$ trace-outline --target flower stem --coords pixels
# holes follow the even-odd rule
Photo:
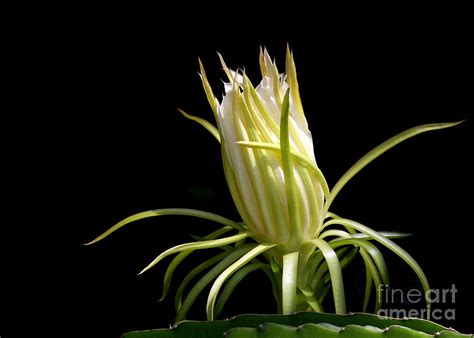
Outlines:
[[[296,297],[297,275],[297,271],[299,252],[295,252],[283,255],[283,262],[282,285],[282,310],[283,314],[293,314],[296,310]]]

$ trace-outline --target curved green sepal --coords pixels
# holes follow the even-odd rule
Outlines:
[[[381,144],[370,151],[355,163],[337,182],[333,188],[328,199],[325,204],[325,211],[329,210],[331,204],[334,200],[336,196],[340,191],[358,172],[375,159],[390,149],[402,142],[410,138],[425,132],[443,129],[458,125],[464,121],[458,121],[460,122],[427,124],[411,128],[394,136]]]
[[[354,221],[347,219],[340,219],[335,219],[328,221],[318,230],[319,232],[323,230],[327,227],[336,224],[345,225],[343,226],[349,227],[366,234],[396,254],[406,262],[412,269],[416,274],[421,283],[424,290],[427,311],[429,319],[431,304],[429,294],[430,287],[427,279],[422,269],[412,256],[402,248],[389,239],[381,235],[377,232],[366,226]],[[344,241],[345,239],[340,240]]]
[[[170,215],[190,216],[209,220],[228,226],[230,226],[236,229],[241,229],[241,226],[237,223],[231,220],[216,214],[208,212],[193,209],[175,208],[171,208],[169,209],[157,209],[143,212],[132,215],[119,222],[102,234],[90,242],[89,242],[84,245],[90,245],[95,243],[103,239],[108,236],[112,233],[126,225],[135,221],[151,217]]]
[[[188,249],[187,251],[183,251],[173,258],[172,262],[169,265],[165,273],[163,284],[163,291],[162,296],[158,301],[163,301],[166,297],[169,290],[174,272],[184,259],[194,251]],[[201,241],[208,240],[212,240],[233,229],[232,227],[226,226],[219,229],[201,238],[195,239]]]
[[[167,250],[163,252],[158,256],[146,267],[139,273],[140,275],[151,268],[167,256],[184,251],[196,250],[203,249],[215,248],[227,245],[233,243],[237,242],[249,236],[249,233],[241,233],[236,235],[224,238],[202,241],[195,242],[178,245]]]
[[[290,220],[290,233],[294,232],[294,235],[299,236],[301,235],[300,222],[300,214],[298,210],[298,206],[292,160],[289,133],[289,88],[284,97],[281,113],[280,132],[280,137],[281,155],[283,167],[283,171],[285,180],[285,185],[289,216]]]
[[[209,320],[214,320],[214,307],[217,296],[221,287],[226,280],[233,274],[245,265],[254,258],[268,250],[274,247],[276,245],[264,245],[262,244],[257,246],[245,254],[220,274],[218,278],[216,279],[209,292],[206,309],[207,316]]]
[[[334,249],[325,241],[321,239],[316,239],[312,241],[322,253],[327,263],[329,270],[331,278],[331,282],[333,289],[335,308],[337,314],[342,314],[346,313],[346,307],[345,296],[342,273],[340,262]]]
[[[186,297],[180,307],[176,317],[177,322],[185,319],[187,313],[194,302],[199,295],[209,283],[210,283],[226,269],[237,260],[240,258],[253,248],[256,246],[252,245],[244,245],[240,247],[235,249],[229,253],[225,252],[224,254],[226,254],[221,261],[211,269],[195,284]]]
[[[191,120],[195,122],[196,122],[202,126],[214,136],[219,143],[221,142],[219,131],[216,127],[206,120],[189,114],[178,108],[178,110],[182,115]]]

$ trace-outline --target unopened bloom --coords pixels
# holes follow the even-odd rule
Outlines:
[[[276,65],[266,51],[260,53],[260,63],[262,79],[255,89],[244,71],[230,71],[221,58],[229,82],[225,84],[225,94],[221,102],[217,104],[217,118],[227,181],[237,208],[245,224],[258,241],[278,244],[283,253],[297,251],[304,242],[311,239],[322,222],[324,197],[323,187],[328,187],[321,175],[315,176],[319,173],[314,154],[312,137],[304,113],[300,98],[293,57],[288,51],[286,63],[286,74],[279,74]],[[280,124],[285,95],[288,91],[289,115],[287,120],[289,148],[293,154],[288,172],[285,171],[285,163],[281,152],[282,144],[282,132]],[[205,74],[202,69],[203,79],[207,87]],[[215,106],[214,101],[210,103]]]

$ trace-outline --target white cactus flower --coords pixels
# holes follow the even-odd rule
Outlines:
[[[230,82],[225,84],[225,94],[217,109],[217,117],[222,145],[224,166],[226,167],[226,177],[234,200],[246,226],[260,242],[276,243],[281,252],[286,253],[298,251],[304,243],[312,238],[324,219],[323,210],[324,199],[323,186],[328,191],[326,182],[316,165],[312,139],[300,100],[293,57],[288,52],[287,59],[287,74],[280,75],[275,64],[266,51],[261,53],[261,67],[263,79],[255,89],[245,73],[230,71],[221,58],[223,66]],[[289,90],[288,140],[295,160],[288,164],[292,170],[285,172],[285,160],[280,151],[280,147],[286,140],[280,141],[282,131],[280,125],[284,96]],[[288,180],[292,182],[290,186],[284,184]]]
[[[337,216],[328,210],[336,196],[350,179],[375,158],[406,139],[427,131],[451,127],[459,123],[445,123],[422,125],[396,135],[372,150],[353,165],[330,190],[316,162],[311,134],[304,113],[300,97],[293,54],[287,49],[286,74],[280,74],[266,50],[259,53],[262,79],[255,89],[244,71],[232,71],[221,61],[228,80],[224,87],[225,93],[221,102],[215,96],[200,62],[202,83],[217,124],[217,128],[206,120],[181,112],[207,129],[221,144],[223,165],[228,185],[243,222],[236,222],[212,213],[190,209],[157,209],[136,214],[118,223],[90,243],[95,243],[128,223],[149,217],[164,215],[179,215],[199,217],[219,223],[225,226],[196,241],[176,246],[163,252],[142,271],[146,271],[166,257],[177,253],[165,274],[163,297],[168,293],[174,271],[185,258],[196,250],[218,248],[221,252],[190,271],[177,290],[175,300],[178,320],[184,319],[191,305],[206,286],[214,281],[208,296],[207,315],[211,319],[220,312],[227,299],[240,280],[253,270],[262,270],[269,276],[279,312],[286,314],[304,310],[323,311],[323,302],[331,290],[336,313],[345,313],[346,309],[342,270],[360,253],[366,268],[366,292],[362,309],[366,311],[372,290],[388,283],[388,274],[383,255],[372,242],[378,242],[402,258],[416,273],[426,293],[430,288],[423,271],[412,257],[389,238],[404,238],[405,234],[389,232],[377,232],[357,222]],[[201,273],[201,277],[183,301],[182,296],[187,284]],[[374,310],[380,309],[382,300],[376,296]],[[227,237],[221,237],[231,231],[237,232]],[[262,253],[266,262],[258,258]],[[429,309],[429,293],[426,300]],[[206,272],[209,266],[215,266]]]

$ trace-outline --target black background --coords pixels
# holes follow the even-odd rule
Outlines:
[[[18,152],[8,145],[6,151],[12,154],[14,185],[9,201],[20,208],[11,225],[3,227],[6,280],[13,288],[5,288],[1,299],[12,300],[7,318],[18,319],[17,328],[40,327],[60,336],[66,327],[71,335],[115,337],[129,330],[169,326],[174,316],[172,301],[159,302],[166,263],[139,277],[135,274],[164,249],[190,240],[189,234],[203,235],[217,227],[201,220],[179,217],[144,220],[128,226],[102,242],[88,247],[82,245],[124,217],[148,209],[174,207],[196,208],[238,219],[222,173],[218,143],[204,129],[176,113],[177,107],[212,121],[212,112],[208,106],[197,73],[199,56],[203,62],[215,92],[221,98],[223,76],[216,52],[222,53],[230,67],[244,67],[255,85],[259,81],[258,48],[266,45],[283,72],[286,43],[294,50],[303,104],[313,136],[317,160],[331,186],[363,154],[394,134],[418,124],[471,119],[456,128],[421,135],[388,152],[357,175],[340,194],[332,210],[376,229],[411,232],[413,236],[398,242],[419,261],[434,288],[448,288],[454,283],[459,290],[455,305],[457,320],[443,323],[463,331],[473,331],[470,306],[473,300],[472,280],[469,275],[472,263],[472,104],[473,83],[472,22],[463,16],[463,10],[430,12],[425,9],[414,14],[409,11],[359,15],[338,12],[320,13],[312,18],[290,21],[266,15],[253,22],[239,14],[210,19],[197,15],[192,18],[162,11],[155,17],[123,8],[94,14],[93,10],[44,22],[26,31],[26,52],[21,54],[26,84],[33,94],[19,99],[14,111],[24,142]],[[243,283],[225,311],[226,316],[249,312],[275,312],[265,278],[256,274]],[[416,285],[414,274],[398,258],[386,252],[393,286],[407,289]],[[363,277],[356,266],[347,273],[348,294],[356,300]],[[192,319],[204,319],[205,297],[201,298],[190,313]],[[191,259],[177,274],[177,281],[198,259]],[[27,100],[32,117],[21,112]],[[361,311],[355,301],[349,310]]]

